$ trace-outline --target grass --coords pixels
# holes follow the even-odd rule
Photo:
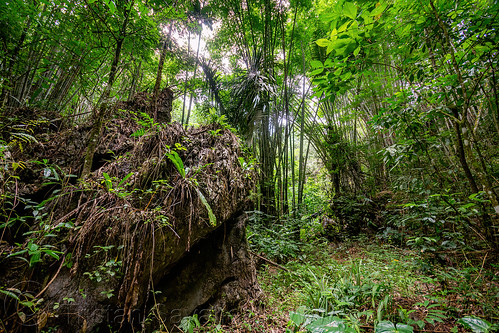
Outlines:
[[[372,240],[358,239],[334,245],[325,242],[314,244],[297,256],[283,265],[287,270],[265,263],[260,266],[258,274],[263,296],[259,303],[250,302],[242,313],[231,317],[223,326],[219,324],[216,331],[209,323],[199,331],[210,332],[308,332],[304,326],[313,327],[313,322],[324,317],[343,323],[355,332],[373,332],[376,327],[396,322],[402,333],[404,327],[423,332],[468,332],[458,320],[467,316],[475,316],[492,323],[498,321],[499,267],[487,253],[458,253],[446,254],[445,263],[432,262],[435,258],[415,250],[399,248]]]

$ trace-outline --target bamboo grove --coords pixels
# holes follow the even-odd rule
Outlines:
[[[496,247],[499,209],[499,109],[497,80],[499,7],[496,1],[474,0],[452,2],[440,0],[337,1],[309,0],[146,1],[142,0],[112,1],[14,0],[0,3],[0,102],[3,119],[21,117],[23,110],[53,110],[55,119],[63,118],[74,125],[89,120],[92,125],[84,166],[78,176],[84,178],[90,171],[96,138],[112,114],[111,104],[129,99],[139,91],[149,91],[157,99],[160,89],[172,87],[176,97],[172,119],[188,126],[198,119],[215,119],[233,127],[255,157],[259,171],[259,184],[255,189],[257,210],[279,218],[307,210],[307,181],[324,175],[329,199],[358,196],[373,197],[384,190],[403,194],[400,200],[409,208],[435,205],[440,210],[420,220],[412,227],[423,230],[453,230],[463,235],[470,233]],[[2,126],[2,146],[16,141],[16,129],[10,128],[6,119]],[[310,169],[312,160],[319,160],[324,171],[321,175]],[[205,51],[200,52],[200,41],[209,30]],[[178,36],[189,36],[187,45],[180,43]],[[198,39],[194,48],[189,41]]]

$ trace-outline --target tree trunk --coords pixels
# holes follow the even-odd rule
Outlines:
[[[156,78],[153,95],[153,100],[152,107],[153,105],[152,115],[154,120],[157,121],[158,119],[158,104],[159,92],[162,78],[162,74],[167,51],[168,40],[170,37],[173,24],[170,24],[168,36],[163,42],[157,72]],[[171,114],[166,114],[165,122],[171,122]]]
[[[111,92],[116,76],[122,48],[126,35],[126,30],[129,19],[129,14],[133,7],[133,1],[128,10],[125,10],[125,17],[117,42],[111,67],[107,84],[101,97],[98,103],[98,107],[94,109],[93,117],[94,119],[93,125],[90,134],[87,149],[85,154],[84,163],[81,175],[82,180],[90,174],[92,168],[93,158],[98,144],[99,138],[105,119],[109,113],[110,107],[109,105]]]

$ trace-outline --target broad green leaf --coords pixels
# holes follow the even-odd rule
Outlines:
[[[327,39],[320,39],[316,41],[317,45],[321,47],[325,47],[329,45],[331,42]]]
[[[330,48],[331,46],[331,50],[335,50],[337,55],[342,55],[344,54],[346,49],[351,45],[356,45],[356,43],[353,39],[349,38],[341,38],[343,39],[338,39],[331,43]]]
[[[20,304],[26,307],[31,307],[35,305],[35,303],[31,301],[20,301]]]
[[[348,2],[346,2],[343,7],[343,14],[348,17],[352,19],[355,19],[357,15],[357,7],[354,3]]]
[[[335,332],[356,333],[355,329],[352,328],[347,325],[344,320],[338,317],[325,317],[317,320],[308,325],[307,324],[307,329],[312,333],[320,333]]]
[[[44,252],[57,260],[59,260],[60,256],[59,258],[58,252],[60,253],[59,251],[45,250]]]
[[[314,68],[314,69],[323,67],[323,63],[320,61],[316,60],[312,60],[311,63],[312,68]]]
[[[290,315],[290,319],[293,323],[294,324],[299,327],[301,325],[305,322],[305,317],[304,313],[292,312],[290,312],[289,317]]]
[[[389,321],[382,321],[376,326],[375,331],[375,333],[413,333],[413,327],[411,326],[399,323],[395,324]]]
[[[386,9],[387,5],[388,4],[382,4],[378,3],[376,6],[376,8],[368,15],[373,16],[377,16],[379,15]]]
[[[321,21],[328,22],[332,21],[333,20],[337,17],[337,14],[334,12],[331,11],[327,12],[321,13],[319,17]]]
[[[344,32],[347,28],[348,26],[352,21],[350,20],[346,22],[341,25],[338,29],[338,33]]]
[[[112,189],[112,182],[111,178],[108,173],[104,172],[103,175],[105,179],[104,184],[105,182],[106,189],[108,190]]]
[[[187,177],[186,176],[186,172],[182,160],[176,151],[171,151],[170,153],[166,153],[166,155],[173,163],[183,178]]]
[[[315,75],[321,74],[324,70],[324,68],[320,68],[315,70],[311,72],[310,71],[310,75],[314,76]]]
[[[7,256],[8,257],[19,256],[17,255],[23,254],[29,251],[27,249],[23,249],[23,250],[15,252],[16,253],[12,253]]]
[[[351,78],[352,76],[352,72],[348,71],[350,72],[347,72],[341,75],[341,79],[343,80],[347,80]]]
[[[41,260],[41,252],[36,252],[30,256],[29,265],[32,266],[36,263],[40,262]]]
[[[338,38],[337,37],[338,32],[336,28],[335,28],[331,31],[330,38],[333,41]]]
[[[39,246],[37,244],[30,242],[27,247],[30,252],[34,252],[38,250]]]
[[[113,1],[111,0],[104,0],[104,1],[108,7],[111,13],[112,14],[116,13],[117,9],[117,8]]]
[[[373,24],[372,24],[374,21],[372,17],[370,16],[365,16],[364,19],[364,28],[366,32],[369,31],[373,29]]]
[[[358,56],[358,54],[359,54],[361,49],[360,46],[356,48],[353,53],[355,55],[353,56]]]
[[[331,53],[334,49],[334,44],[332,43],[330,44],[329,44],[326,50],[326,54],[327,54]]]
[[[487,321],[477,317],[473,316],[467,316],[458,320],[458,322],[467,328],[472,330],[475,333],[489,333],[492,325]]]

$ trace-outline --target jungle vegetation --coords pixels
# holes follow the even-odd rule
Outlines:
[[[33,209],[26,218],[15,206],[37,206],[43,202],[31,202],[15,191],[20,172],[41,164],[48,182],[56,175],[57,165],[45,160],[15,160],[12,155],[41,140],[40,123],[53,128],[90,126],[82,165],[73,174],[74,182],[83,182],[95,171],[97,140],[116,113],[115,104],[141,95],[150,103],[136,119],[143,128],[138,137],[156,126],[162,91],[170,91],[174,103],[164,122],[178,122],[184,129],[214,122],[237,134],[250,157],[240,160],[243,169],[256,170],[255,186],[251,189],[252,208],[248,213],[248,242],[258,264],[258,277],[264,292],[263,300],[248,305],[245,312],[222,319],[194,314],[184,319],[179,327],[184,331],[239,332],[400,332],[492,332],[497,329],[499,296],[499,120],[498,79],[499,5],[496,0],[223,0],[5,0],[0,2],[0,234],[5,245],[19,244],[18,254],[28,260],[30,267],[46,256],[57,262],[62,249],[44,246],[44,239],[28,234],[3,239],[8,233],[30,223],[41,223],[46,218]],[[3,295],[17,297],[13,291],[0,286]],[[105,187],[112,180],[102,178]]]

